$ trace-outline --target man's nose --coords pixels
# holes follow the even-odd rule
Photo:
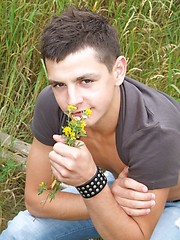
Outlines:
[[[82,103],[83,99],[82,95],[81,94],[79,90],[78,92],[78,90],[74,88],[70,88],[69,90],[68,88],[68,105],[71,105],[76,106],[80,103]]]

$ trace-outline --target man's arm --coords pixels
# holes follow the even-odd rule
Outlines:
[[[151,210],[155,205],[155,194],[151,193],[145,185],[133,179],[128,177],[128,167],[125,167],[118,177],[113,183],[110,188],[114,196],[114,197],[118,203],[128,215],[133,216],[138,216],[145,215],[149,214]]]
[[[169,189],[161,189],[152,191],[156,196],[156,205],[151,211],[148,215],[136,217],[132,217],[127,215],[126,213],[115,200],[110,189],[107,184],[106,186],[99,194],[92,198],[88,199],[83,199],[86,205],[91,218],[97,230],[100,234],[104,240],[120,240],[118,239],[125,240],[149,240],[155,226],[164,208],[165,202],[166,201]]]
[[[45,205],[43,203],[47,196],[48,192],[44,192],[42,195],[38,195],[38,191],[39,185],[42,181],[46,182],[50,185],[52,181],[52,173],[49,160],[49,153],[53,147],[45,145],[40,142],[35,138],[34,138],[30,152],[28,157],[27,168],[26,180],[25,195],[25,200],[26,206],[30,213],[37,217],[46,217],[60,219],[66,219],[70,220],[85,219],[89,218],[87,210],[82,197],[76,194],[61,192],[60,191],[56,193],[55,199],[50,202],[48,199]],[[149,205],[149,197],[146,193],[142,196],[147,199]],[[134,205],[134,210],[130,215],[134,215],[134,211],[138,209],[138,203],[136,208]],[[141,211],[146,211],[147,205],[146,204]],[[138,211],[135,215],[139,215],[143,214]]]
[[[160,216],[164,208],[165,203],[168,195],[169,189],[161,189],[152,191],[153,194],[155,194],[156,202],[155,206],[148,215],[136,217],[132,217],[128,215],[118,203],[114,197],[111,190],[107,184],[102,190],[102,191],[93,197],[88,199],[83,199],[87,207],[88,212],[97,230],[100,234],[104,240],[120,240],[118,239],[125,240],[149,240],[149,239]],[[94,176],[95,173],[94,168],[95,164],[92,157],[84,143],[79,148],[75,148],[68,146],[62,142],[59,142],[54,145],[53,150],[49,155],[53,173],[56,177],[58,179],[64,182],[75,186],[79,186],[85,183]]]
[[[25,200],[26,206],[29,212],[36,217],[43,217],[61,219],[66,219],[70,220],[79,219],[85,219],[89,218],[86,207],[82,199],[78,194],[74,194],[63,192],[57,192],[55,198],[50,202],[47,200],[46,204],[43,203],[47,196],[48,192],[46,190],[42,195],[38,195],[38,191],[39,185],[42,181],[46,182],[50,185],[52,181],[52,173],[49,160],[49,153],[52,149],[52,147],[43,144],[36,139],[34,139],[32,145],[28,158],[27,165],[27,171],[25,193]]]

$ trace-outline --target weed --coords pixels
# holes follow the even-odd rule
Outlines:
[[[0,204],[2,211],[2,218],[1,229],[5,229],[8,220],[12,218],[21,210],[25,209],[24,202],[24,196],[25,176],[25,172],[21,169],[23,169],[22,164],[15,161],[11,159],[7,160],[1,160],[0,163],[0,173],[1,171],[0,180],[0,191],[1,193]]]
[[[136,79],[154,88],[158,89],[167,93],[180,101],[180,83],[179,79],[180,73],[180,56],[179,52],[180,42],[180,7],[178,0],[158,0],[154,1],[150,0],[131,0],[127,1],[97,0],[49,0],[45,1],[35,0],[30,1],[16,0],[12,1],[0,1],[1,28],[0,29],[1,43],[0,60],[1,58],[0,71],[0,130],[4,131],[11,135],[31,143],[32,137],[29,126],[32,118],[35,101],[40,90],[48,84],[40,58],[39,49],[39,40],[40,34],[49,19],[54,15],[60,14],[63,9],[71,4],[81,7],[85,7],[101,13],[108,18],[117,30],[120,41],[121,50],[128,60],[128,76]],[[23,201],[23,194],[25,174],[18,165],[11,160],[5,162],[1,161],[1,175],[0,179],[1,195],[0,203],[3,209],[3,226],[19,209],[24,208]]]

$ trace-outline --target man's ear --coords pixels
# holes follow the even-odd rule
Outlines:
[[[116,86],[120,86],[123,83],[125,75],[126,75],[127,66],[127,62],[124,56],[119,56],[116,60],[116,61],[113,68],[115,83]]]

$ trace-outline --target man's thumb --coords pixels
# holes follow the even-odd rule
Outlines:
[[[127,177],[128,173],[128,171],[129,167],[126,166],[119,175],[118,178],[122,178]]]

